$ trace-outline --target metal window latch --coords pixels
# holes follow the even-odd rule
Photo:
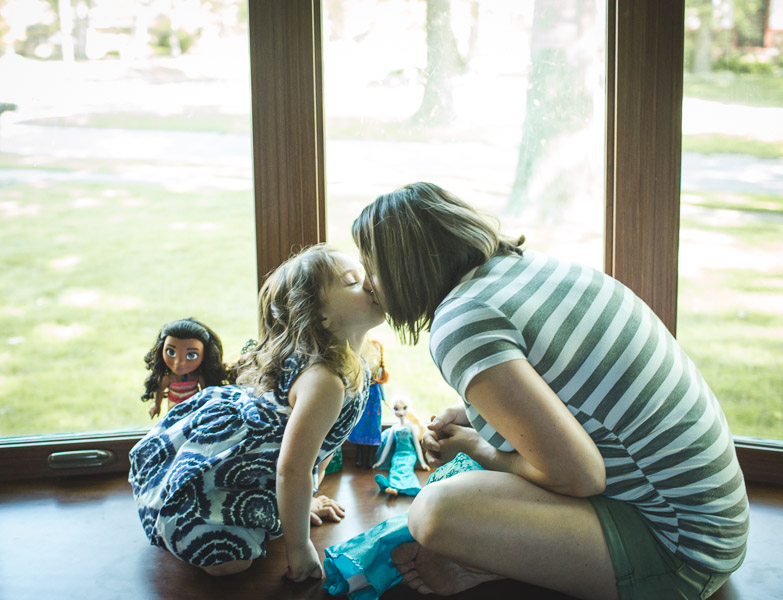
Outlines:
[[[47,459],[47,465],[53,469],[67,469],[97,467],[101,467],[111,465],[117,461],[116,455],[113,451],[94,449],[84,450],[57,452],[50,454]]]

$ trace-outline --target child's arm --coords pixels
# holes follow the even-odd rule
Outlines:
[[[313,485],[313,466],[322,443],[340,413],[344,397],[345,389],[340,379],[324,366],[316,364],[306,369],[294,382],[289,396],[293,409],[283,436],[277,474],[277,497],[288,561],[288,577],[296,581],[302,581],[310,577],[321,578],[323,573],[319,556],[310,538],[310,514]]]

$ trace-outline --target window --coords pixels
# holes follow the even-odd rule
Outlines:
[[[152,4],[127,2],[55,3],[15,1],[0,4],[3,51],[0,61],[0,100],[6,109],[0,116],[0,226],[3,285],[0,311],[0,434],[10,446],[83,432],[124,432],[100,435],[121,437],[149,426],[149,404],[140,402],[147,373],[143,359],[164,323],[190,315],[209,325],[222,339],[227,360],[233,359],[256,328],[255,303],[256,280],[251,159],[250,85],[246,7],[241,2]]]
[[[659,313],[670,328],[675,328],[677,309],[677,255],[678,251],[683,33],[684,4],[660,6],[656,2],[612,3],[607,4],[606,83],[607,97],[604,256],[605,269],[631,286]],[[250,3],[249,24],[250,32],[253,130],[254,192],[256,208],[258,274],[262,276],[288,255],[292,246],[326,239],[323,103],[321,73],[321,3],[310,0],[290,0],[276,3]],[[780,481],[780,449],[771,444],[750,445],[739,445],[746,477]],[[29,446],[0,448],[0,466],[5,473],[11,467],[31,470],[52,450]],[[118,458],[131,442],[133,436],[116,444]]]
[[[712,386],[726,413],[734,434],[783,440],[783,375],[780,370],[783,323],[783,188],[778,174],[783,153],[783,84],[779,52],[783,36],[766,29],[769,3],[688,2],[685,17],[686,44],[684,82],[680,268],[678,318],[679,339]]]
[[[605,6],[601,3],[576,1],[479,3],[473,0],[402,2],[371,2],[343,0],[323,3],[324,109],[327,240],[351,252],[357,252],[349,232],[354,218],[376,196],[415,181],[431,181],[500,218],[508,236],[525,235],[530,248],[576,259],[603,269],[605,118]],[[430,360],[426,333],[416,346],[402,346],[388,326],[371,332],[383,343],[390,379],[385,388],[388,396],[403,394],[410,398],[414,410],[424,418],[460,401]]]

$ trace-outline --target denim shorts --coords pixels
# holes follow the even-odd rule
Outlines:
[[[724,584],[731,573],[711,573],[701,571],[676,556],[658,540],[638,510],[630,504],[601,496],[589,498],[601,523],[614,568],[620,600],[651,600],[674,599],[703,600],[708,598]]]

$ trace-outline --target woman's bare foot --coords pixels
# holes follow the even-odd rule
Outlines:
[[[502,579],[503,577],[488,573],[471,571],[437,554],[422,547],[416,541],[399,545],[391,551],[391,557],[397,569],[402,575],[408,586],[422,594],[436,594],[445,596],[454,594],[476,586],[487,581]]]

